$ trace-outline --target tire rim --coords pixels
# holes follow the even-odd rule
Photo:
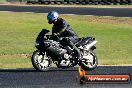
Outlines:
[[[93,53],[89,52],[91,53],[87,54],[87,58],[83,58],[82,61],[82,63],[86,66],[90,68],[94,68],[96,66],[97,62],[96,63],[96,58]]]
[[[35,57],[35,62],[37,66],[41,69],[45,69],[50,66],[49,63],[49,56],[48,58],[46,54],[44,55],[38,53]]]

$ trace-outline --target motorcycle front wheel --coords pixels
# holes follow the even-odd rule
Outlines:
[[[43,72],[48,71],[51,67],[52,61],[51,57],[46,54],[46,52],[42,52],[38,50],[37,50],[34,52],[33,53],[31,60],[33,67],[37,70]]]

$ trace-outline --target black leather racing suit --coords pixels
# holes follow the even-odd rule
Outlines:
[[[52,34],[53,36],[55,32],[58,36],[59,34],[60,40],[61,38],[62,36],[62,41],[61,39],[60,42],[64,47],[65,45],[65,47],[68,51],[70,54],[72,52],[70,48],[69,47],[69,46],[76,51],[77,51],[77,56],[79,60],[81,57],[80,53],[78,49],[75,45],[75,44],[78,40],[78,36],[77,35],[72,29],[70,26],[64,19],[60,18],[59,18],[55,24],[53,26],[52,30]]]
[[[53,25],[52,30],[52,34],[53,36],[55,32],[58,36],[59,34],[60,39],[62,37],[63,38],[65,38],[63,39],[69,38],[72,43],[74,43],[78,41],[78,36],[77,35],[70,26],[64,19],[60,18],[59,18],[55,24]]]

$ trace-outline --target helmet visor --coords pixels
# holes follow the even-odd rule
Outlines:
[[[51,16],[47,16],[47,20],[50,22],[53,22],[54,20],[54,16],[50,15]]]

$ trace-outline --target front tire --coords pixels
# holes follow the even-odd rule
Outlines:
[[[87,70],[93,70],[97,67],[98,63],[98,60],[96,55],[93,51],[89,51],[89,52],[86,57],[88,58],[82,58],[82,60],[81,60],[79,65],[80,65],[82,69]]]
[[[38,50],[37,50],[34,52],[33,53],[31,60],[33,67],[37,70],[43,72],[48,71],[51,67],[52,62],[51,57],[46,54],[46,52],[44,52],[44,53]]]

